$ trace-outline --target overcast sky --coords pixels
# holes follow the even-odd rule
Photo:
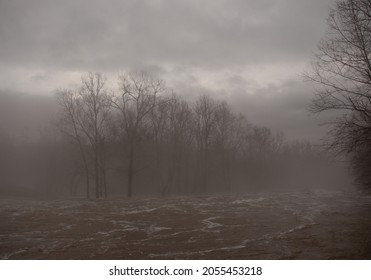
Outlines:
[[[204,93],[226,100],[237,110],[244,113],[252,123],[284,131],[288,138],[308,138],[315,141],[323,136],[323,128],[317,126],[324,119],[311,117],[306,108],[313,95],[313,86],[302,81],[301,75],[309,66],[311,55],[326,29],[326,19],[334,0],[157,0],[149,1],[131,0],[66,0],[60,1],[22,0],[0,0],[0,92],[24,93],[50,95],[57,87],[66,87],[79,82],[80,76],[88,71],[99,71],[105,73],[112,84],[118,72],[137,70],[146,70],[164,79],[169,87],[190,99]]]

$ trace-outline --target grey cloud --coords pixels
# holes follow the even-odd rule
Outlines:
[[[308,61],[311,52],[326,29],[325,19],[334,0],[261,0],[257,1],[239,0],[189,0],[175,1],[171,0],[133,1],[112,0],[108,1],[82,0],[49,1],[44,0],[14,0],[0,2],[0,61],[0,81],[2,89],[14,86],[14,90],[37,92],[44,90],[52,91],[52,86],[69,85],[78,73],[89,71],[101,71],[113,77],[117,72],[129,70],[147,70],[165,79],[172,88],[190,100],[203,93],[227,99],[239,110],[245,112],[252,122],[284,130],[294,137],[322,134],[313,127],[317,121],[309,118],[305,107],[312,97],[313,89],[301,83],[300,78],[275,84],[252,77],[247,77],[243,70],[285,65],[290,69],[291,65],[301,65]],[[204,82],[205,77],[202,73],[213,76],[213,87],[208,87]]]
[[[324,27],[323,17],[327,12],[325,8],[332,0],[244,1],[211,0],[207,1],[93,1],[15,1],[2,1],[0,12],[1,59],[9,64],[16,63],[51,67],[115,69],[126,66],[134,67],[138,64],[149,63],[182,64],[200,67],[228,67],[233,65],[279,61],[297,59],[316,42],[318,30]]]
[[[36,82],[40,82],[47,81],[53,78],[50,75],[46,74],[36,74],[32,76],[31,75],[30,79]]]

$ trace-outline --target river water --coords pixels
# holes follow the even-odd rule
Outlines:
[[[371,195],[358,191],[339,191],[317,190],[304,192],[258,193],[227,196],[198,196],[163,198],[146,198],[127,200],[122,199],[93,201],[79,200],[59,200],[51,201],[8,199],[0,199],[0,259],[371,259]]]

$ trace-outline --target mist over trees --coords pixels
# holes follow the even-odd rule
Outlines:
[[[164,81],[144,72],[119,74],[115,87],[109,87],[105,76],[100,73],[89,73],[83,76],[77,86],[57,90],[49,105],[54,109],[54,115],[38,128],[33,130],[33,137],[12,137],[4,128],[1,132],[0,180],[5,187],[1,188],[1,194],[18,195],[66,196],[91,198],[128,197],[146,195],[174,195],[249,192],[279,190],[292,187],[308,189],[328,184],[324,180],[334,174],[335,168],[329,167],[330,158],[317,147],[306,141],[288,141],[282,132],[275,133],[266,127],[257,126],[249,122],[244,115],[235,113],[226,101],[216,100],[204,94],[189,103],[166,86]]]
[[[92,175],[94,182],[94,193],[96,198],[107,197],[106,162],[106,142],[110,113],[109,109],[110,101],[109,97],[105,91],[105,78],[99,73],[94,74],[90,73],[86,76],[82,77],[82,84],[80,88],[73,90],[58,90],[57,97],[61,108],[62,116],[59,123],[61,131],[76,142],[81,156],[86,180],[86,192],[88,199],[90,196],[90,180]],[[90,161],[93,166],[88,166]]]
[[[329,111],[339,111],[339,117],[331,123],[326,145],[330,149],[338,153],[350,156],[353,162],[358,179],[363,183],[371,184],[370,170],[371,140],[371,2],[367,0],[344,0],[337,2],[328,19],[328,30],[326,35],[320,43],[313,61],[311,73],[306,75],[309,80],[319,85],[320,89],[311,106],[313,112],[318,113]]]

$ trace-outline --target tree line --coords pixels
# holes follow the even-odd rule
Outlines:
[[[318,176],[319,162],[323,162],[324,156],[321,151],[306,141],[286,141],[283,133],[273,133],[269,128],[252,125],[244,115],[235,113],[225,101],[218,101],[204,94],[194,102],[188,102],[167,88],[164,81],[144,72],[138,72],[119,75],[116,89],[108,88],[106,78],[100,73],[89,73],[83,76],[80,85],[71,89],[59,89],[56,94],[60,111],[58,119],[53,122],[52,128],[44,138],[52,147],[46,155],[50,156],[62,151],[57,157],[64,157],[65,164],[63,168],[55,167],[50,179],[68,186],[72,195],[83,191],[88,198],[106,198],[111,189],[128,197],[145,193],[166,195],[177,194],[187,194],[226,193],[266,188],[286,184],[300,184],[304,179],[308,184]],[[65,173],[61,181],[54,173]],[[69,183],[65,182],[68,177]]]
[[[288,141],[282,132],[273,132],[268,128],[250,123],[244,115],[234,112],[227,102],[203,95],[192,101],[187,101],[167,87],[164,81],[144,72],[138,72],[119,75],[114,86],[110,86],[102,73],[87,73],[76,86],[57,90],[55,95],[47,102],[43,101],[44,106],[52,108],[55,113],[53,118],[49,116],[39,130],[34,129],[15,138],[5,129],[0,129],[0,194],[85,197],[89,198],[128,197],[147,195],[177,195],[218,193],[222,194],[246,192],[280,190],[292,187],[309,189],[329,185],[324,179],[332,176],[330,157],[321,148],[306,141]],[[27,108],[24,103],[20,108]]]

